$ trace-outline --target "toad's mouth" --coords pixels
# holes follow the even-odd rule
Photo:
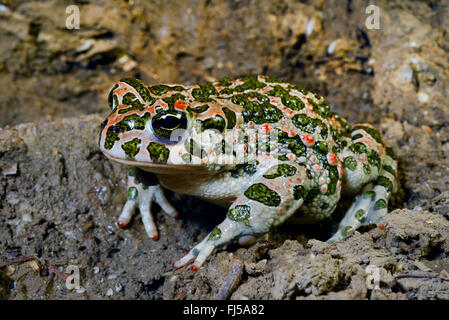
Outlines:
[[[177,174],[181,172],[185,172],[201,174],[202,173],[207,174],[207,168],[201,165],[185,164],[166,164],[149,162],[126,159],[116,157],[105,152],[106,157],[113,161],[130,166],[134,166],[138,167],[143,170],[158,174]]]

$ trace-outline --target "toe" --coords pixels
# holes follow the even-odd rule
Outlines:
[[[194,262],[190,269],[195,272],[199,270],[202,265],[215,248],[214,245],[206,242],[202,242],[193,248],[189,253],[179,260],[174,263],[173,267],[177,269],[182,267],[188,264],[194,260]]]
[[[142,221],[144,225],[146,232],[151,239],[154,240],[158,240],[159,237],[156,224],[150,211],[150,204],[146,201],[139,204],[139,208],[141,215]]]
[[[123,221],[119,219],[116,223],[119,228],[123,228],[126,227],[127,223],[126,223]]]
[[[117,225],[121,228],[124,228],[130,222],[133,212],[137,205],[136,201],[130,200],[128,200],[125,204],[119,217],[117,221]]]
[[[155,192],[154,196],[155,201],[162,209],[165,212],[169,215],[177,219],[179,215],[177,211],[166,198],[161,187],[159,187]]]
[[[199,253],[194,262],[191,269],[194,271],[194,269],[199,270],[199,269],[212,252],[215,248],[215,246],[211,244],[207,244]]]
[[[198,256],[201,251],[201,250],[204,245],[204,239],[203,242],[201,242],[189,251],[190,252],[174,263],[173,266],[176,269],[178,269],[188,264],[194,260]]]

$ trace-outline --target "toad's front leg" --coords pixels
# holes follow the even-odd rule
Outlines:
[[[311,185],[306,173],[305,167],[294,165],[283,164],[270,168],[265,175],[258,179],[244,191],[231,206],[224,221],[215,228],[185,256],[173,264],[173,268],[179,268],[188,264],[194,260],[191,270],[196,272],[215,248],[225,248],[230,244],[236,241],[243,245],[247,244],[255,238],[268,232],[271,228],[280,224],[293,214],[302,204]]]
[[[143,224],[148,235],[151,239],[156,240],[159,238],[158,231],[151,212],[151,205],[154,200],[168,215],[177,218],[178,214],[176,210],[165,197],[162,187],[158,183],[157,177],[154,174],[145,172],[137,168],[129,167],[128,170],[128,189],[127,200],[117,221],[117,225],[121,228],[125,227],[129,222],[136,207],[138,206],[141,214]]]

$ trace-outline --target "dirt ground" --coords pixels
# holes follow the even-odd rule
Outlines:
[[[408,299],[449,299],[449,1],[376,1],[380,14],[380,29],[369,29],[366,24],[368,1],[269,1],[229,0],[117,1],[3,1],[0,8],[0,299]],[[188,84],[201,83],[224,76],[231,77],[257,74],[276,76],[297,83],[324,96],[333,109],[353,123],[370,122],[379,128],[399,157],[400,189],[390,204],[391,213],[385,217],[381,227],[366,228],[331,246],[323,242],[344,212],[345,198],[330,221],[311,226],[283,225],[249,248],[232,247],[209,258],[203,268],[195,273],[186,268],[174,271],[171,265],[223,219],[226,211],[197,199],[165,192],[181,214],[180,219],[173,219],[164,214],[156,204],[153,209],[160,230],[160,240],[153,241],[148,238],[138,214],[128,228],[120,229],[114,224],[125,201],[125,167],[111,162],[102,155],[96,143],[100,125],[108,113],[106,96],[114,82],[126,76],[141,78],[147,83],[179,82]],[[74,4],[80,9],[80,28],[71,30],[66,27],[66,7]],[[80,289],[69,289],[66,285],[67,276],[74,268],[80,272]]]

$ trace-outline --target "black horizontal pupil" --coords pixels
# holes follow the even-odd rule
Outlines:
[[[179,111],[167,110],[168,111],[163,111],[158,114],[153,118],[152,122],[152,126],[155,134],[160,137],[167,139],[169,139],[173,131],[177,129],[187,129],[187,119],[184,113]]]
[[[181,122],[177,115],[169,114],[167,114],[159,120],[160,124],[159,122],[160,127],[169,130],[173,130],[177,128],[180,124]]]

